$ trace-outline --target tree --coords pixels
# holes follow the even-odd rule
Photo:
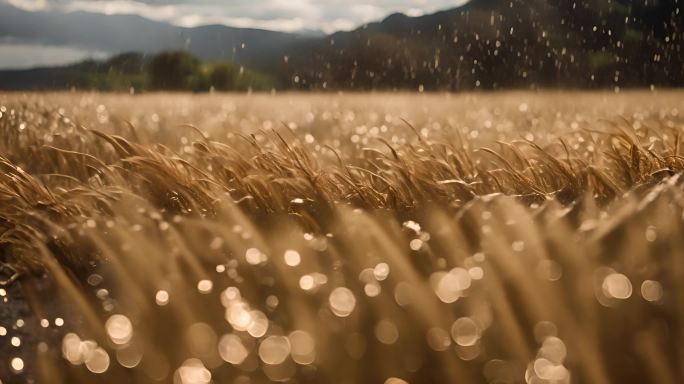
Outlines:
[[[199,77],[201,77],[201,62],[188,53],[182,52],[163,52],[152,58],[148,70],[150,85],[151,89],[166,90],[186,90],[194,88]]]
[[[223,91],[234,90],[236,85],[236,79],[238,72],[233,65],[225,63],[217,64],[213,69],[209,77],[210,83],[216,90]]]

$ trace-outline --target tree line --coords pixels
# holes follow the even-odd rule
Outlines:
[[[225,91],[269,91],[277,86],[272,76],[225,61],[202,61],[186,52],[178,51],[166,51],[151,56],[138,53],[123,53],[104,60],[88,60],[68,66],[9,71],[0,71],[0,89],[29,90],[59,90],[68,89],[129,92],[133,88],[136,92],[153,91],[190,91],[194,92]]]
[[[188,53],[179,51],[161,52],[152,57],[146,65],[147,83],[147,89],[154,90],[177,90],[206,91],[210,90],[223,91],[243,91],[251,89],[258,90],[269,90],[275,86],[273,79],[266,75],[229,62],[203,62]]]

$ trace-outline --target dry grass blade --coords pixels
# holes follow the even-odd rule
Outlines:
[[[684,125],[680,93],[648,94],[659,107],[640,106],[635,95],[575,94],[577,104],[559,103],[559,95],[535,94],[410,97],[405,95],[301,96],[136,95],[129,98],[103,95],[43,95],[40,103],[25,103],[14,95],[0,95],[0,292],[6,309],[29,302],[34,312],[6,322],[0,309],[0,332],[9,333],[8,356],[22,359],[23,369],[0,363],[1,382],[189,382],[191,378],[207,382],[389,383],[605,383],[684,382],[680,361],[684,358],[684,278],[684,201],[680,127]],[[108,118],[91,111],[107,104]]]

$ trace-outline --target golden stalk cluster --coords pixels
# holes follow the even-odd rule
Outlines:
[[[197,96],[5,95],[0,101],[0,254],[4,287],[20,284],[38,318],[58,315],[67,320],[57,341],[38,332],[39,349],[11,352],[25,360],[3,363],[0,377],[30,377],[42,382],[268,382],[273,381],[349,383],[677,383],[683,381],[684,243],[681,137],[684,125],[677,93],[660,95],[650,108],[637,101],[646,94],[610,95],[587,94],[541,95],[513,94],[459,97],[374,95],[332,96]],[[55,286],[57,306],[40,297],[46,286]],[[401,117],[401,108],[422,109],[423,114]],[[296,124],[290,120],[301,110],[313,113]],[[199,124],[181,124],[178,114]],[[577,99],[576,109],[559,101]]]

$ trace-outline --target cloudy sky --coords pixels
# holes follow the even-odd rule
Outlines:
[[[238,27],[250,27],[284,31],[317,30],[327,32],[351,29],[364,23],[380,19],[393,12],[403,12],[409,15],[419,15],[453,7],[463,4],[466,0],[193,0],[27,0],[1,0],[27,10],[53,11],[57,12],[84,11],[108,14],[136,14],[152,19],[189,27],[206,24],[223,24]]]
[[[329,33],[342,30],[351,30],[368,22],[379,20],[394,12],[402,12],[413,17],[463,5],[469,0],[0,0],[0,5],[9,5],[27,11],[50,15],[80,11],[109,15],[121,14],[138,15],[150,19],[187,27],[211,24],[221,24],[234,27],[255,28],[291,32],[313,31]],[[48,46],[38,41],[17,40],[9,30],[9,35],[2,35],[2,29],[0,25],[0,69],[15,68],[28,68],[38,66],[68,64],[88,58],[101,58],[113,53],[89,49],[78,46]],[[4,20],[0,13],[0,23]]]

